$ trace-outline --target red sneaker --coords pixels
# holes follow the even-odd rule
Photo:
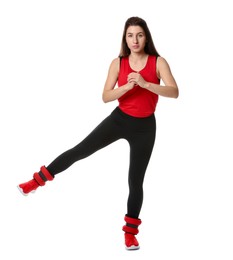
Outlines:
[[[51,181],[54,179],[54,175],[53,177],[46,168],[45,166],[42,166],[39,172],[34,173],[33,178],[33,179],[25,183],[20,184],[18,187],[20,191],[23,195],[27,195],[32,192],[33,192],[40,186],[44,186],[46,182],[47,181]]]
[[[36,190],[39,186],[39,184],[33,179],[25,183],[23,183],[17,186],[21,193],[25,196],[26,196],[30,193],[32,192],[32,193],[36,191]]]
[[[126,225],[122,226],[124,227],[122,228],[125,233],[125,245],[127,250],[136,250],[140,248],[139,245],[139,244],[135,236],[139,233],[138,227],[141,223],[141,220],[137,218],[132,218],[126,215],[124,219],[126,221]]]
[[[127,250],[136,250],[140,248],[139,245],[139,244],[135,236],[135,235],[129,233],[125,233],[125,245]]]

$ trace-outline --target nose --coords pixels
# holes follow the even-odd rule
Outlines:
[[[138,42],[137,36],[135,36],[137,35],[133,36],[133,42],[136,43]]]

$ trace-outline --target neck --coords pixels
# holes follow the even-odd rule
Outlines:
[[[147,55],[145,52],[139,53],[133,53],[131,52],[129,56],[129,58],[133,61],[141,60],[142,59],[148,56]]]

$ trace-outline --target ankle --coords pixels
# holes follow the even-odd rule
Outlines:
[[[42,166],[39,172],[34,173],[33,178],[33,179],[27,182],[23,183],[18,186],[19,189],[23,195],[28,195],[28,193],[29,193],[36,190],[39,186],[44,186],[46,181],[50,181],[54,179],[54,176],[50,174],[48,170],[47,170],[45,166]]]

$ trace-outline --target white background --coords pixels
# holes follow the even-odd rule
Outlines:
[[[181,260],[204,259],[233,259],[233,219],[232,200],[233,196],[232,137],[232,63],[233,53],[231,1],[184,1],[162,0],[140,1],[83,1],[23,0],[19,1],[1,0],[0,5],[0,99],[1,122],[0,133],[1,182],[0,195],[1,200],[0,231],[1,243],[0,258],[5,260],[12,259],[96,259],[177,259]],[[122,140],[75,164],[29,197],[22,196],[16,188],[19,183],[28,181],[41,165],[47,165],[61,153],[77,144],[103,119],[115,108],[117,102],[104,104],[100,98],[110,62],[119,54],[122,34],[125,20],[131,16],[140,16],[146,20],[158,51],[169,63],[180,89],[180,96],[177,100],[160,98],[156,113],[157,123],[157,139],[144,183],[144,202],[141,214],[142,223],[138,237],[141,247],[140,251],[128,252],[124,249],[122,228],[128,194],[127,177],[129,149],[127,143]]]

